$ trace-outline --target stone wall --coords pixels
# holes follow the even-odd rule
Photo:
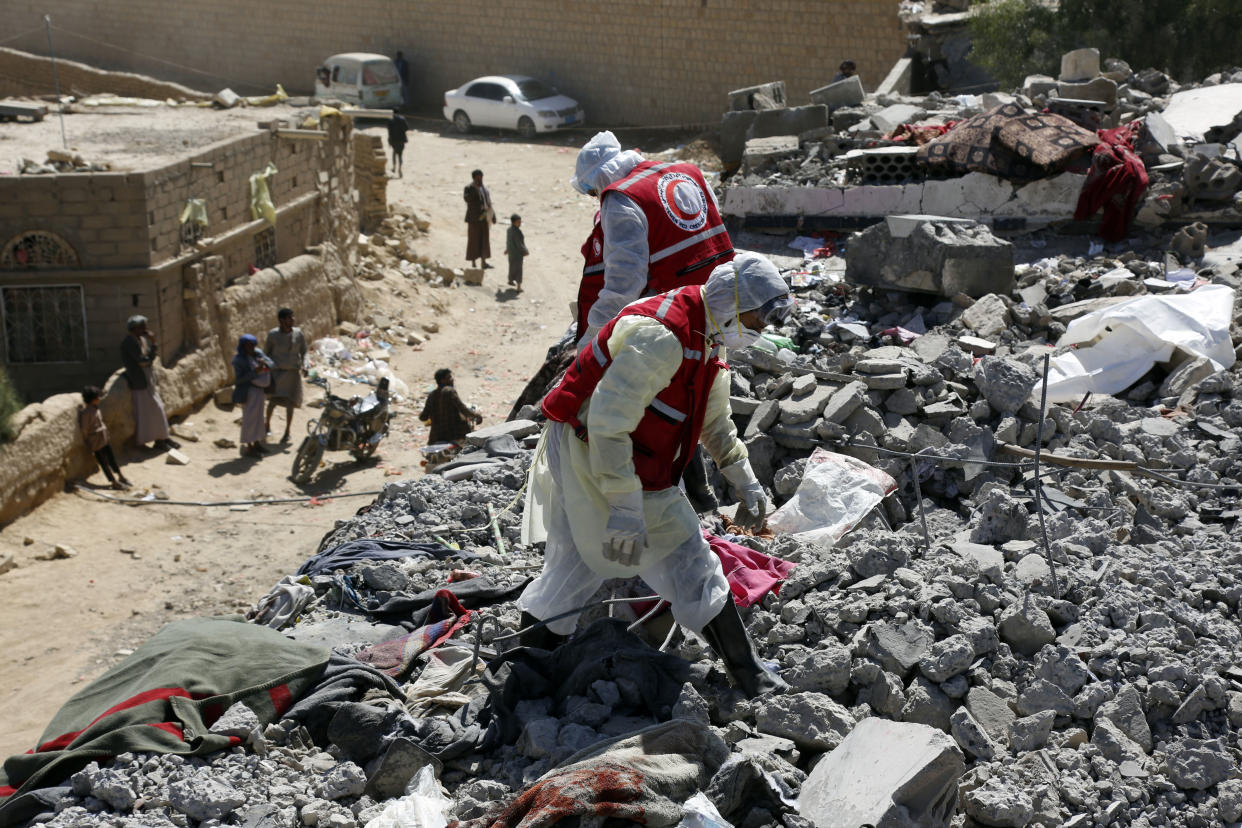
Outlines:
[[[47,57],[0,46],[0,96],[43,96],[56,94],[56,80],[58,75],[61,93],[81,96],[98,93],[113,93],[122,96],[185,100],[203,100],[211,98],[209,94],[182,85],[128,72],[111,72],[61,57],[57,60],[54,75],[51,60]]]
[[[168,367],[157,361],[154,374],[169,416],[186,413],[232,380],[229,364],[238,336],[250,332],[262,337],[273,324],[277,309],[297,295],[299,323],[310,339],[328,335],[342,318],[354,317],[362,302],[349,267],[333,246],[327,244],[320,255],[303,255],[254,275],[246,284],[222,288],[223,266],[219,257],[211,257],[196,266],[203,281],[190,287],[197,312],[192,321],[203,345]],[[12,419],[18,434],[13,441],[0,445],[0,525],[7,523],[63,489],[66,481],[93,471],[95,460],[83,445],[76,423],[81,401],[79,394],[63,393],[27,406]],[[133,436],[130,391],[119,370],[107,380],[101,405],[114,447]]]
[[[314,5],[284,0],[256,3],[245,0],[129,0],[122,4],[91,0],[9,0],[5,15],[10,32],[32,31],[9,45],[41,54],[47,53],[41,15],[51,13],[58,53],[103,67],[156,74],[210,90],[228,86],[245,93],[267,93],[279,82],[291,94],[310,93],[318,63],[332,54],[351,51],[404,52],[411,63],[411,100],[418,105],[442,105],[443,92],[477,76],[495,73],[523,73],[542,77],[585,104],[589,124],[718,124],[729,90],[772,80],[785,80],[791,104],[807,103],[807,92],[828,83],[842,59],[855,59],[866,88],[875,88],[907,47],[896,0],[461,0],[457,2],[372,0]]]

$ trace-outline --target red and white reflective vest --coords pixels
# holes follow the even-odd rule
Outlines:
[[[596,211],[591,234],[581,248],[584,264],[578,296],[576,337],[580,337],[589,327],[587,320],[589,312],[599,295],[604,285],[603,236],[600,211]]]
[[[560,382],[543,400],[541,407],[548,420],[570,424],[580,439],[587,440],[589,436],[579,416],[582,405],[588,400],[611,362],[607,342],[620,317],[643,316],[657,320],[676,335],[683,348],[681,364],[668,385],[649,404],[637,427],[631,434],[634,468],[644,490],[655,491],[677,486],[701,435],[710,390],[717,373],[728,366],[716,356],[716,348],[705,353],[706,312],[700,289],[694,286],[674,290],[630,304],[603,328],[579,353]]]
[[[626,176],[603,190],[601,200],[613,192],[623,193],[643,210],[647,222],[649,259],[647,285],[643,294],[660,293],[684,285],[703,285],[715,266],[734,257],[731,241],[701,171],[693,164],[643,161]],[[579,337],[587,328],[586,319],[604,284],[602,229],[597,215],[596,225],[583,248],[586,263],[578,297]],[[597,263],[587,256],[589,247],[593,253],[596,239],[600,242]],[[589,278],[586,267],[600,266],[599,279]]]

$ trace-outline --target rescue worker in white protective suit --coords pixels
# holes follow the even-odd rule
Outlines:
[[[743,348],[757,340],[764,326],[784,320],[794,304],[785,283],[770,261],[752,253],[715,268],[704,286],[683,287],[629,304],[583,348],[558,385],[546,396],[542,407],[549,420],[530,477],[524,528],[524,542],[546,540],[544,569],[521,595],[523,645],[552,649],[576,629],[576,613],[529,630],[532,624],[582,607],[606,579],[639,576],[670,604],[677,623],[704,636],[723,661],[730,676],[749,697],[788,688],[782,680],[763,666],[745,629],[718,558],[701,535],[699,520],[677,483],[696,444],[701,441],[740,500],[738,522],[756,529],[764,524],[767,504],[731,418],[728,368],[716,357],[720,347]]]
[[[584,266],[578,295],[577,340],[580,348],[625,306],[636,299],[684,286],[704,284],[714,267],[732,259],[734,251],[713,191],[697,166],[689,163],[647,161],[636,151],[624,151],[612,131],[602,131],[585,144],[577,156],[571,187],[601,201],[591,235],[583,246]]]

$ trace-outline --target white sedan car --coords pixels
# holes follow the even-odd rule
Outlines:
[[[473,126],[515,129],[524,137],[584,123],[584,112],[577,102],[537,79],[518,75],[481,77],[445,93],[444,116],[453,123],[458,132],[467,133]]]

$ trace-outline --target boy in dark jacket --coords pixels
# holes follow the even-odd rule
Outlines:
[[[508,258],[509,265],[508,284],[515,285],[520,293],[523,275],[523,259],[528,253],[524,240],[524,235],[521,229],[521,216],[514,213],[511,217],[511,224],[507,231],[505,253]]]

